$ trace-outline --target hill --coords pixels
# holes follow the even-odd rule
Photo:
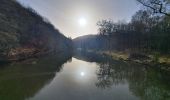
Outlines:
[[[42,17],[37,13],[33,9],[24,7],[15,0],[0,0],[0,61],[5,60],[16,60],[23,59],[37,55],[39,55],[51,52],[67,52],[68,48],[71,48],[71,40],[67,38],[56,29],[54,27],[48,20]]]
[[[107,50],[108,48],[108,43],[109,45],[108,41],[109,43],[108,39],[99,35],[84,35],[86,36],[81,36],[74,39],[73,40],[74,48],[75,48],[79,49],[77,48],[92,50]],[[112,45],[115,45],[115,40],[113,40],[112,43]]]

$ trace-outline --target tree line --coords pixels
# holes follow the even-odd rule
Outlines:
[[[127,22],[122,21],[116,22],[111,21],[113,20],[102,20],[97,23],[98,28],[99,32],[99,36],[103,38],[104,37],[107,41],[107,50],[127,50],[145,52],[151,52],[170,53],[170,44],[169,46],[170,40],[170,18],[168,8],[170,5],[170,1],[168,0],[136,0],[140,3],[144,6],[144,7],[135,13],[132,17],[131,21],[127,23]]]

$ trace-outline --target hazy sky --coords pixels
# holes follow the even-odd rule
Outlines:
[[[19,1],[26,6],[32,7],[34,9],[41,15],[45,17],[58,29],[62,32],[65,36],[74,38],[80,36],[90,34],[95,34],[97,33],[97,29],[96,25],[97,21],[101,20],[102,19],[112,19],[113,21],[124,20],[128,21],[130,20],[132,15],[139,9],[139,6],[135,0],[17,0]]]

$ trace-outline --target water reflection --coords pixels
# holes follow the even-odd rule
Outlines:
[[[1,65],[0,74],[0,100],[24,100],[35,95],[41,88],[50,83],[55,76],[55,73],[61,70],[62,66],[63,63],[67,61],[70,57],[53,56],[49,56],[49,57],[38,59],[33,59],[19,63],[19,62],[7,65],[3,65],[3,68]],[[60,58],[60,62],[59,60],[56,60]]]
[[[62,56],[50,56],[45,58],[37,59],[26,62],[13,64],[13,65],[1,67],[0,72],[0,100],[25,100],[23,99],[30,100],[114,100],[112,99],[119,100],[170,100],[170,73],[157,69],[142,65],[129,62],[125,62],[113,60],[105,56],[92,53],[84,52],[77,52],[71,60],[70,57]]]
[[[123,85],[128,84],[129,90],[129,92],[133,93],[133,95],[139,98],[141,99],[139,100],[170,100],[170,85],[169,87],[170,81],[170,73],[165,71],[159,70],[161,69],[152,68],[138,64],[132,63],[128,63],[120,61],[115,61],[109,59],[109,58],[105,58],[108,60],[104,60],[100,61],[98,60],[96,61],[99,67],[99,68],[97,71],[97,78],[98,80],[96,84],[97,87],[102,89],[111,88],[114,86]],[[96,54],[89,53],[85,52],[80,52],[80,53],[75,56],[75,57],[88,61],[95,61],[95,56]],[[94,57],[91,57],[91,59],[87,59],[89,58],[89,55]],[[103,58],[102,54],[100,58]]]

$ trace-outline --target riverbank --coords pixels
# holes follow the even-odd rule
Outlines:
[[[16,62],[30,59],[34,58],[38,58],[46,55],[51,55],[56,54],[54,55],[59,54],[57,55],[63,54],[68,55],[72,55],[72,54],[71,52],[67,52],[60,50],[42,50],[35,48],[17,48],[15,49],[10,50],[7,54],[6,54],[2,56],[0,56],[0,63],[5,63]]]
[[[85,52],[93,52],[97,54],[105,56],[109,56],[111,58],[115,60],[119,60],[129,62],[139,63],[140,64],[147,65],[152,67],[156,67],[164,70],[170,71],[170,57],[166,55],[159,55],[159,56],[151,54],[146,55],[142,54],[136,54],[138,53],[131,54],[127,52],[123,52],[111,51],[112,52],[108,51],[97,51],[89,50]]]
[[[0,62],[4,62],[9,63],[7,62],[11,63],[9,62],[19,61],[31,58],[36,57],[43,55],[47,54],[45,53],[47,52],[42,52],[42,51],[35,48],[15,48],[17,49],[12,49],[7,53],[1,56]]]

